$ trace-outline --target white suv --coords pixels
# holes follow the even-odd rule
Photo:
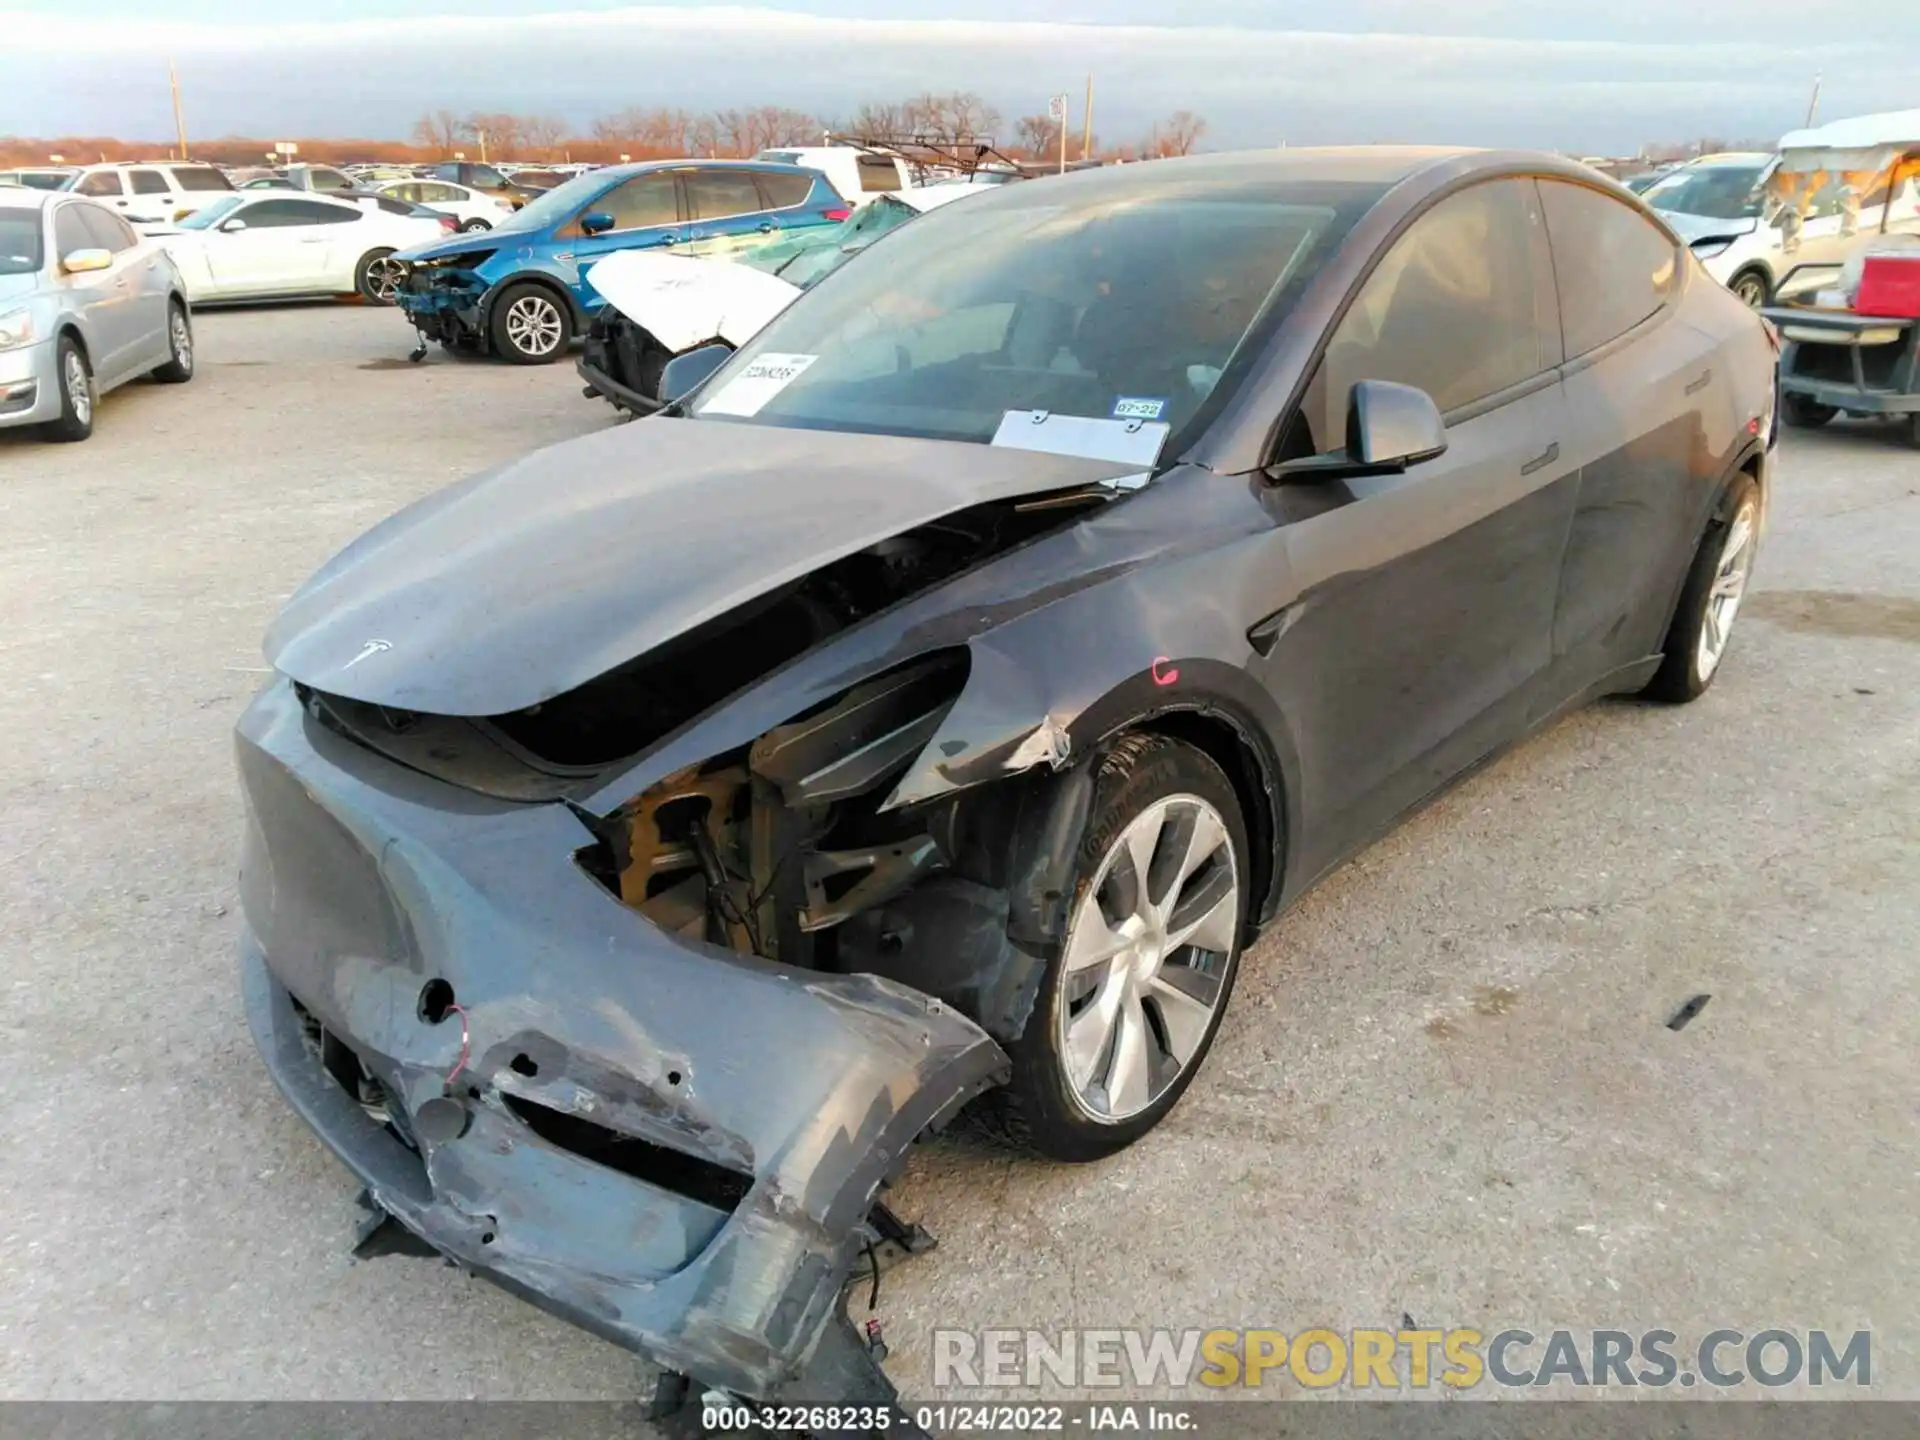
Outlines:
[[[211,165],[160,162],[98,164],[85,167],[64,187],[72,192],[87,197],[113,208],[131,224],[169,226],[189,215],[216,196],[235,189],[225,174]]]

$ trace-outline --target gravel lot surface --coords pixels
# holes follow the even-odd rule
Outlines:
[[[1344,867],[1273,927],[1249,955],[1218,1046],[1188,1099],[1150,1140],[1107,1164],[1063,1169],[1011,1156],[966,1133],[921,1148],[896,1203],[939,1235],[941,1250],[887,1277],[880,1300],[899,1382],[925,1392],[933,1327],[1398,1326],[1673,1328],[1873,1328],[1875,1393],[1920,1398],[1920,1159],[1913,1143],[1920,1074],[1920,456],[1877,428],[1840,425],[1785,441],[1767,548],[1719,684],[1691,708],[1603,703],[1535,738]],[[0,1113],[0,1396],[15,1398],[638,1397],[651,1382],[633,1358],[455,1271],[418,1260],[351,1261],[354,1185],[280,1099],[252,1050],[233,975],[239,811],[228,731],[262,675],[258,640],[281,600],[337,547],[395,508],[479,467],[612,422],[564,368],[403,360],[411,335],[394,313],[328,304],[201,315],[199,376],[184,389],[134,384],[102,402],[92,442],[63,448],[0,431],[0,1048],[10,1061]],[[1713,998],[1684,1031],[1665,1023],[1691,995]]]

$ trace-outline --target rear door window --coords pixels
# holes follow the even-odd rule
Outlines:
[[[752,172],[739,170],[697,170],[685,175],[692,216],[696,220],[715,221],[759,212],[762,203]]]
[[[167,179],[158,169],[146,168],[136,168],[129,172],[133,193],[137,195],[160,194],[168,193],[170,187]]]
[[[243,219],[250,229],[288,227],[352,221],[358,218],[356,213],[339,206],[312,201],[289,198],[277,198],[252,204],[240,212],[237,218]]]
[[[1674,294],[1680,272],[1678,247],[1658,226],[1630,206],[1606,194],[1577,184],[1542,178],[1539,187],[1551,245],[1567,358],[1575,359],[1626,333],[1659,311]]]
[[[1538,313],[1539,288],[1534,262],[1534,228],[1538,219],[1529,181],[1497,181],[1478,185],[1444,199],[1419,218],[1393,245],[1366,281],[1330,341],[1316,393],[1323,412],[1313,418],[1315,442],[1324,450],[1341,445],[1352,386],[1363,378],[1394,382],[1424,389],[1444,415],[1474,404],[1558,364],[1547,343],[1550,321]]]
[[[309,170],[311,188],[318,191],[330,191],[349,190],[353,188],[354,182],[342,172],[324,167],[314,167]]]

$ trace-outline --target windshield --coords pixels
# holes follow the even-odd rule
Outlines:
[[[0,275],[10,276],[37,273],[43,262],[41,211],[37,209],[0,208]]]
[[[1761,212],[1757,187],[1766,169],[1764,162],[1750,165],[1721,165],[1682,168],[1647,188],[1643,198],[1653,207],[1663,211],[1715,219],[1734,219],[1756,216]]]
[[[590,173],[577,176],[537,196],[520,209],[493,227],[495,231],[521,232],[543,230],[565,222],[610,185],[603,173]]]
[[[211,228],[243,203],[247,197],[240,194],[228,194],[210,202],[179,222],[179,228],[186,230],[202,230]]]
[[[1251,331],[1265,335],[1385,187],[1331,182],[1236,181],[1011,186],[920,218],[856,265],[841,267],[789,307],[702,387],[691,413],[757,423],[989,442],[1012,415],[1039,412],[1076,422],[1158,421],[1176,444],[1226,377],[1237,380],[1256,344],[1242,346]]]

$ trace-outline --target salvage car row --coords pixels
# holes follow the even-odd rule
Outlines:
[[[242,984],[253,1033],[277,1084],[395,1225],[450,1259],[709,1388],[752,1399],[884,1403],[893,1388],[845,1306],[848,1280],[902,1230],[881,1199],[911,1143],[972,1104],[1046,1158],[1082,1162],[1142,1140],[1197,1081],[1251,937],[1332,867],[1466,771],[1599,695],[1692,701],[1721,670],[1769,512],[1778,355],[1774,330],[1699,268],[1674,230],[1593,172],[1542,154],[1350,149],[1193,157],[997,187],[905,217],[850,259],[794,233],[847,224],[800,198],[782,292],[705,294],[694,271],[684,340],[712,322],[715,337],[659,363],[659,409],[441,490],[369,531],[294,593],[266,637],[273,676],[240,719]],[[605,173],[529,222],[541,265],[572,264],[627,214],[685,243],[755,237],[784,170],[772,162]],[[475,274],[502,303],[537,294],[474,236],[436,243],[460,263],[410,266],[399,295],[450,293],[428,316],[467,340]],[[703,187],[725,183],[762,209],[709,215]]]

